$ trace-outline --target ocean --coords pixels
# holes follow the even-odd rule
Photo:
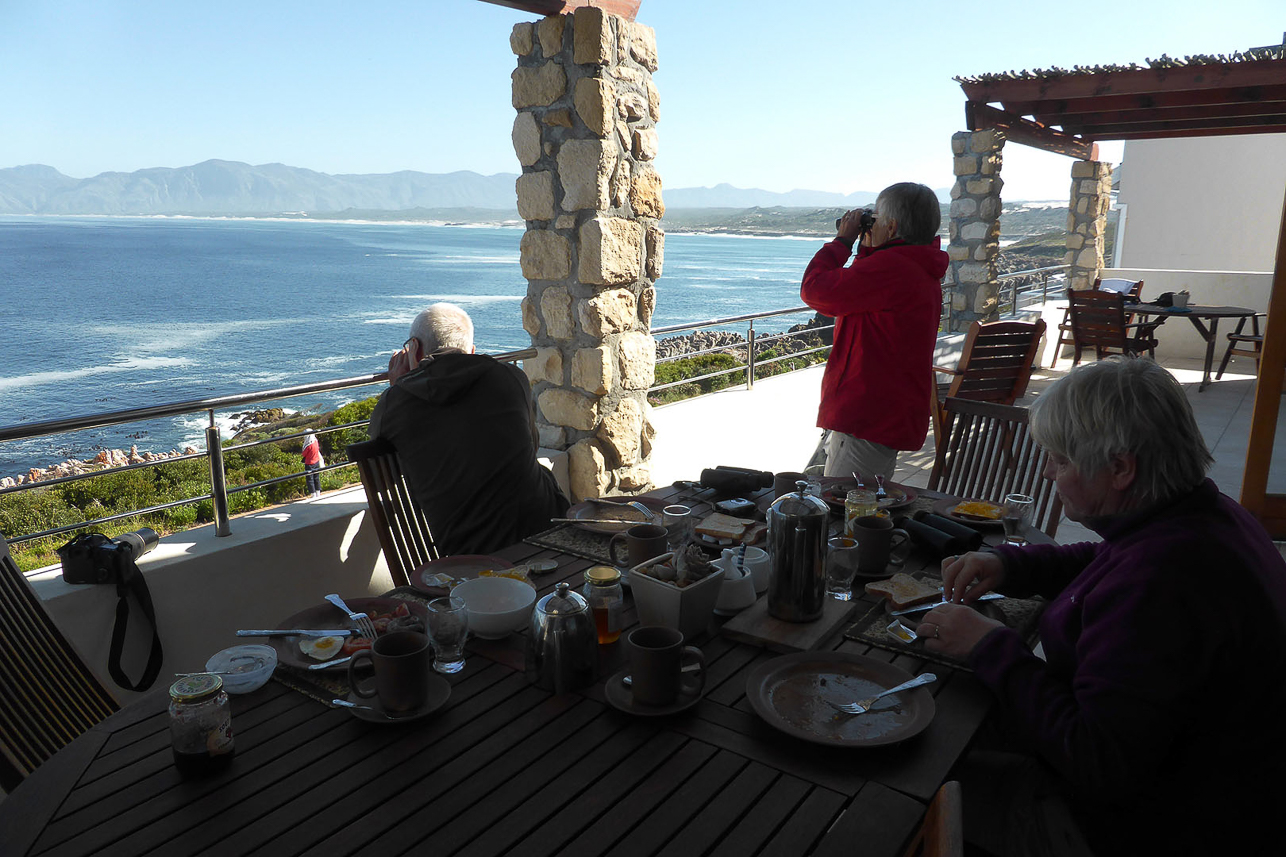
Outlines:
[[[11,425],[344,378],[382,371],[390,354],[404,342],[413,315],[436,300],[458,303],[474,317],[478,351],[497,353],[529,346],[518,306],[528,287],[518,264],[522,228],[244,219],[0,216],[0,303],[5,309],[6,345],[0,355],[0,425]],[[798,286],[804,268],[823,240],[683,234],[668,234],[653,327],[799,305]],[[74,458],[91,458],[104,447],[163,451],[203,443],[204,414],[0,443],[0,478]],[[378,391],[379,387],[298,398],[281,403],[290,410],[327,409]],[[781,330],[804,319],[798,316],[756,324],[757,331]],[[230,413],[219,413],[224,430],[234,422]]]

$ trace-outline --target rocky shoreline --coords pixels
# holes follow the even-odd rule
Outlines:
[[[656,357],[658,361],[674,359],[698,352],[713,350],[734,355],[738,359],[745,361],[747,341],[742,334],[730,331],[697,330],[690,334],[659,339],[656,343]],[[829,345],[831,341],[830,330],[811,332],[816,328],[830,325],[833,320],[817,313],[810,321],[790,327],[786,333],[799,335],[774,340],[756,346],[756,355],[771,348],[783,353],[794,353],[816,347],[821,344]]]

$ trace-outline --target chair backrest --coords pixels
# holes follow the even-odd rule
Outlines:
[[[1068,295],[1072,334],[1077,347],[1113,348],[1124,351],[1127,347],[1127,334],[1124,304],[1126,296],[1117,292],[1097,290],[1069,290]]]
[[[348,459],[356,464],[367,496],[369,509],[392,579],[396,585],[410,585],[410,576],[420,565],[440,558],[429,524],[422,510],[414,498],[405,480],[394,448],[386,439],[379,438],[347,446]]]
[[[118,709],[117,703],[54,624],[12,558],[2,535],[0,535],[0,785],[9,792],[50,756]]]
[[[945,403],[946,419],[944,434],[947,440],[938,446],[929,480],[929,489],[965,498],[999,502],[1009,493],[1027,494],[1035,499],[1032,524],[1052,537],[1056,534],[1062,510],[1053,481],[1043,476],[1047,454],[1035,442],[1030,433],[1027,408],[948,398]]]
[[[1127,300],[1132,302],[1141,300],[1141,294],[1144,280],[1134,281],[1122,278],[1096,278],[1093,288],[1097,290],[1117,292],[1125,296]]]
[[[975,321],[971,326],[962,345],[962,355],[958,368],[960,374],[954,376],[945,396],[1011,404],[1025,393],[1046,325],[1042,319],[1034,322],[1003,321],[983,324]]]
[[[902,857],[964,857],[963,808],[961,783],[949,780],[940,787],[927,809],[919,830],[913,835]]]

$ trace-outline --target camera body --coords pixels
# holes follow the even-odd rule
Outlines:
[[[873,210],[865,208],[862,212],[859,224],[859,236],[864,236],[872,230],[877,218]],[[838,229],[843,218],[836,218],[835,225]]]
[[[119,584],[125,582],[127,571],[136,571],[136,560],[154,548],[159,540],[158,534],[150,528],[142,528],[137,531],[124,534],[118,539],[113,539],[98,533],[84,534],[76,537],[57,550],[63,566],[63,578],[68,584]]]

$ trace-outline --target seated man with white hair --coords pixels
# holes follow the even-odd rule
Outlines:
[[[563,515],[569,507],[551,472],[536,460],[537,442],[529,380],[517,366],[474,353],[472,320],[460,307],[440,302],[420,313],[412,323],[408,341],[389,361],[390,388],[382,394],[370,419],[370,436],[386,438],[395,448],[409,487],[426,515],[442,555],[489,553],[549,527],[551,518]]]

